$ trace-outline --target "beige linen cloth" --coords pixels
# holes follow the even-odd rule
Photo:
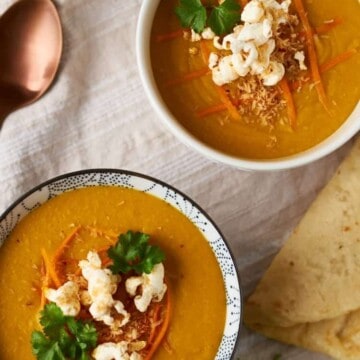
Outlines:
[[[40,101],[9,116],[5,122],[0,133],[0,213],[17,198],[32,187],[52,177],[71,171],[100,167],[126,169],[150,175],[169,183],[187,194],[208,212],[221,229],[235,255],[240,272],[244,297],[251,292],[269,264],[320,189],[324,186],[349,149],[349,144],[330,156],[309,166],[289,171],[266,173],[254,173],[237,170],[208,160],[182,144],[161,124],[158,116],[151,108],[142,88],[136,67],[135,46],[135,31],[141,0],[56,0],[62,20],[64,36],[64,51],[59,75],[52,88]],[[282,353],[282,359],[303,360],[320,360],[326,357],[268,340],[243,328],[236,358],[244,360],[272,360],[275,354]],[[0,5],[1,14],[11,4],[12,0],[1,0]]]

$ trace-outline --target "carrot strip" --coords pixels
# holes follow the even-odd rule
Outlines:
[[[96,250],[100,255],[105,254],[106,256],[108,249],[109,251],[110,246],[112,246],[112,244],[110,244],[106,246],[98,249]]]
[[[167,299],[165,312],[165,316],[158,333],[154,341],[151,345],[151,347],[145,358],[145,360],[150,360],[160,345],[164,337],[169,326],[171,314],[171,296],[169,291],[169,287],[168,285],[167,292]]]
[[[340,54],[333,58],[327,61],[320,66],[320,69],[321,73],[325,72],[331,69],[337,65],[349,59],[354,55],[358,53],[358,50],[356,49],[352,49]]]
[[[294,0],[294,4],[304,28],[307,40],[307,44],[308,52],[312,77],[318,94],[319,100],[326,110],[329,112],[328,102],[323,83],[321,78],[317,55],[313,36],[314,36],[313,30],[309,22],[302,0]]]
[[[240,114],[239,113],[236,108],[230,100],[226,92],[222,87],[218,86],[215,85],[220,99],[223,104],[225,105],[228,110],[230,115],[233,119],[237,121],[241,120]],[[200,48],[204,62],[207,64],[210,55],[210,51],[208,46],[207,45],[206,41],[200,41]]]
[[[184,30],[182,29],[165,34],[161,34],[156,36],[155,39],[156,42],[163,42],[171,40],[182,37],[184,33]]]
[[[343,19],[338,17],[337,17],[328,22],[324,23],[321,25],[315,26],[314,31],[317,35],[323,35],[327,33],[343,23]],[[305,35],[305,32],[300,32],[300,35]]]
[[[45,287],[43,288],[42,289],[40,304],[40,310],[42,310],[45,306],[46,301],[45,292]]]
[[[229,98],[226,92],[222,87],[216,86],[217,91],[222,102],[226,107],[230,115],[233,119],[237,121],[241,120],[240,114],[239,113],[237,109],[233,104]]]
[[[316,27],[315,28],[315,32],[319,35],[325,34],[338,26],[343,23],[343,19],[339,17],[332,19],[331,22],[329,22],[323,23],[323,24]]]
[[[46,273],[48,273],[50,278],[54,283],[57,288],[61,286],[61,282],[56,272],[54,265],[50,259],[45,249],[43,247],[41,250],[41,254],[45,265],[46,271]]]
[[[359,52],[358,51],[357,49],[352,49],[340,54],[320,65],[320,73],[322,74],[332,69],[338,65],[346,61]],[[302,84],[298,81],[293,81],[290,86],[291,90],[297,90],[301,85]],[[309,78],[302,82],[307,84],[310,80],[310,78]]]
[[[220,103],[203,109],[196,112],[196,116],[199,118],[203,118],[218,112],[225,111],[228,109],[226,105],[224,103]]]
[[[240,4],[243,8],[247,5],[248,1],[249,0],[240,0]]]
[[[40,309],[43,309],[45,305],[46,301],[45,293],[45,289],[49,286],[49,283],[50,279],[48,267],[46,265],[44,258],[43,259],[43,264],[45,269],[45,273],[43,279],[42,278],[41,291],[41,296],[40,305]]]
[[[153,318],[154,324],[152,324],[152,327],[150,335],[148,339],[147,340],[148,344],[151,344],[156,334],[156,329],[159,324],[156,323],[159,321],[159,315],[161,307],[157,302],[155,305],[154,314]]]
[[[200,40],[200,49],[203,59],[204,62],[206,66],[208,65],[208,61],[210,56],[210,50],[207,44],[206,40],[202,40],[201,42]]]
[[[80,225],[76,227],[60,245],[56,251],[54,255],[54,263],[58,263],[57,262],[62,255],[65,250],[69,245],[70,243],[75,237],[81,228],[82,226]]]
[[[105,259],[102,261],[102,265],[105,267],[110,266],[108,265],[112,264],[112,260],[108,258],[109,259]]]
[[[166,338],[162,341],[162,345],[165,350],[170,354],[174,353],[173,352],[173,350],[167,338]]]
[[[166,84],[165,82],[165,87],[168,87],[181,84],[191,80],[193,80],[208,74],[210,73],[210,70],[207,68],[202,68],[204,69],[197,70],[186,74],[182,76],[169,81]]]
[[[294,101],[290,88],[288,81],[284,78],[280,81],[279,86],[287,103],[287,107],[288,117],[291,128],[295,130],[297,125],[297,122],[296,117],[297,117],[295,104]]]
[[[76,227],[60,245],[57,249],[54,256],[52,260],[51,261],[48,255],[44,249],[41,251],[47,271],[49,272],[49,276],[50,278],[54,283],[57,288],[61,286],[62,282],[57,274],[56,265],[58,263],[59,259],[63,254],[63,253],[70,243],[75,237],[79,230],[80,230],[81,226],[80,225]]]

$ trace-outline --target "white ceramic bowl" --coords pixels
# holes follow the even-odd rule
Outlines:
[[[268,160],[255,160],[230,156],[206,145],[197,139],[184,128],[171,113],[165,104],[157,88],[152,71],[150,56],[150,37],[154,15],[161,0],[143,0],[138,22],[136,41],[137,61],[142,82],[148,97],[152,105],[159,115],[161,119],[172,132],[176,136],[184,143],[188,145],[210,159],[245,170],[253,170],[264,171],[288,169],[304,165],[319,159],[329,154],[337,149],[357,133],[360,129],[360,102],[346,121],[338,130],[329,137],[317,145],[305,151],[286,157]]]
[[[0,216],[0,247],[20,220],[29,213],[47,201],[65,192],[80,188],[98,186],[115,186],[135,189],[158,197],[180,211],[201,231],[215,254],[224,280],[226,295],[226,317],[223,335],[215,360],[228,360],[234,358],[234,353],[239,336],[240,326],[242,315],[242,301],[238,273],[233,256],[222,234],[208,215],[195,203],[189,198],[174,188],[160,181],[141,174],[120,170],[96,169],[94,170],[86,170],[67,174],[50,180],[34,188],[24,195],[6,210],[4,214]]]

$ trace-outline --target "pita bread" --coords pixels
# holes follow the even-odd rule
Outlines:
[[[330,320],[325,320],[315,323],[301,324],[290,328],[274,327],[268,327],[260,325],[252,326],[253,330],[260,332],[266,336],[291,344],[303,347],[314,351],[326,353],[335,359],[344,360],[360,360],[360,310],[357,311],[352,312],[348,315],[344,315]]]
[[[342,164],[333,178],[319,195],[285,245],[275,258],[255,291],[246,302],[244,320],[249,327],[273,338],[310,349],[327,353],[338,359],[360,359],[360,137],[351,152]]]

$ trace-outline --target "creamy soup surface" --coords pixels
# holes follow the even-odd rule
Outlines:
[[[202,142],[222,152],[239,157],[258,159],[268,159],[288,156],[305,150],[319,143],[337,130],[350,114],[358,102],[360,95],[360,57],[359,52],[321,75],[329,102],[331,116],[321,105],[314,84],[305,84],[300,91],[292,91],[297,112],[296,129],[291,128],[287,123],[279,122],[272,127],[246,122],[246,116],[235,122],[227,111],[218,112],[199,118],[195,113],[219,103],[219,95],[210,74],[199,76],[190,81],[186,81],[170,86],[172,80],[206,67],[199,42],[192,42],[182,36],[175,37],[170,40],[158,40],[165,35],[174,33],[180,29],[179,21],[174,13],[178,0],[161,0],[153,24],[151,43],[151,57],[154,75],[160,92],[167,106],[184,128]],[[315,28],[339,20],[341,23],[330,30],[316,36],[315,45],[320,65],[349,50],[358,51],[360,46],[359,26],[358,21],[360,17],[360,3],[356,0],[345,0],[340,3],[332,0],[313,1],[303,0],[311,25]],[[305,62],[308,66],[308,55],[305,50]],[[291,12],[296,12],[292,5]]]
[[[114,231],[120,234],[130,230],[143,232],[151,235],[151,243],[162,248],[166,254],[164,265],[172,300],[172,312],[170,325],[166,337],[167,347],[171,347],[171,354],[162,345],[152,358],[157,360],[174,359],[199,359],[208,360],[214,358],[223,333],[226,303],[224,286],[221,273],[213,252],[201,233],[187,218],[174,208],[163,201],[150,195],[130,189],[115,187],[96,187],[77,190],[65,193],[49,201],[25,217],[15,228],[0,250],[0,360],[26,359],[34,359],[31,350],[30,339],[32,331],[39,328],[37,320],[40,303],[40,297],[37,289],[40,281],[41,255],[41,248],[45,248],[49,254],[53,253],[75,225],[91,226],[108,231]],[[89,250],[100,247],[99,240],[83,234],[85,241],[76,244],[69,250],[74,258],[83,259]]]

